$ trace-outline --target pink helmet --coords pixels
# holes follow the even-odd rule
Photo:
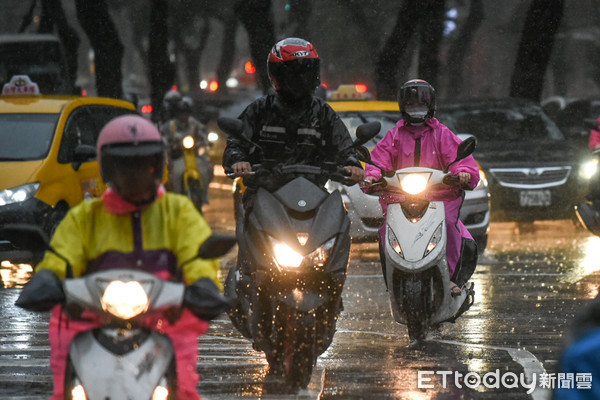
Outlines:
[[[158,178],[162,177],[162,173],[164,165],[164,156],[165,148],[162,136],[157,128],[152,122],[145,118],[138,115],[131,114],[117,117],[108,122],[100,132],[97,143],[97,150],[98,158],[101,174],[106,183],[113,180],[113,175],[111,159],[116,158],[122,159],[127,158],[153,156],[157,156],[157,165],[155,170]]]

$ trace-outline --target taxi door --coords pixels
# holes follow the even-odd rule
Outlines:
[[[83,105],[74,109],[68,117],[62,137],[58,154],[58,162],[62,168],[66,170],[64,192],[65,199],[71,208],[83,199],[100,196],[106,187],[101,177],[95,153],[96,143],[101,130],[107,122],[118,116],[136,112],[119,107],[115,107],[93,104],[95,105]]]

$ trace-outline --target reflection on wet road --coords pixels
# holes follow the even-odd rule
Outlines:
[[[378,259],[377,245],[371,244],[353,244],[349,274],[344,292],[344,308],[333,343],[319,359],[308,388],[297,395],[273,394],[271,383],[265,380],[267,365],[262,354],[253,350],[251,344],[235,331],[225,315],[216,320],[199,344],[201,357],[198,367],[202,377],[199,391],[206,400],[222,400],[234,398],[265,399],[524,399],[544,400],[549,398],[549,391],[540,385],[540,376],[555,373],[562,343],[562,332],[578,308],[586,301],[597,296],[600,277],[600,240],[578,229],[569,220],[535,224],[535,231],[518,232],[514,224],[492,224],[488,249],[482,257],[473,279],[475,286],[475,305],[454,324],[445,324],[421,343],[410,343],[405,327],[393,322]],[[0,333],[0,399],[46,399],[51,391],[51,378],[48,363],[49,349],[46,336],[47,315],[23,312],[12,305],[20,290],[13,288],[0,289],[0,311],[2,318]],[[231,202],[212,199],[205,214],[216,231],[232,231]],[[232,253],[225,262],[223,274],[236,258]]]

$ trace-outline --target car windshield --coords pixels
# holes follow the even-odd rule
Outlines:
[[[365,123],[375,121],[379,121],[381,124],[381,128],[377,136],[365,144],[367,148],[372,149],[378,141],[382,139],[385,134],[394,126],[400,118],[400,114],[396,112],[364,111],[356,111],[354,112],[337,112],[337,113],[348,129],[353,140],[356,138],[356,131],[357,127]]]
[[[59,114],[0,114],[0,161],[13,161],[36,160],[44,159],[48,153],[53,137]]]
[[[464,109],[458,108],[451,110],[438,110],[436,114],[437,119],[456,133],[469,133],[475,135],[478,139],[486,141],[502,141],[535,140],[543,139],[548,140],[564,140],[564,136],[552,120],[546,115],[538,110],[531,108],[499,108],[491,107],[479,109]]]

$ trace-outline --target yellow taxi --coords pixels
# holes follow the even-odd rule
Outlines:
[[[69,209],[87,198],[97,196],[104,190],[105,186],[101,178],[95,152],[96,141],[102,127],[110,120],[123,114],[136,113],[134,105],[125,101],[107,98],[70,96],[52,96],[40,94],[37,84],[24,75],[13,77],[3,88],[0,97],[0,227],[10,223],[28,223],[40,226],[50,235]],[[0,261],[4,260],[5,251],[15,250],[9,242],[0,238]]]

